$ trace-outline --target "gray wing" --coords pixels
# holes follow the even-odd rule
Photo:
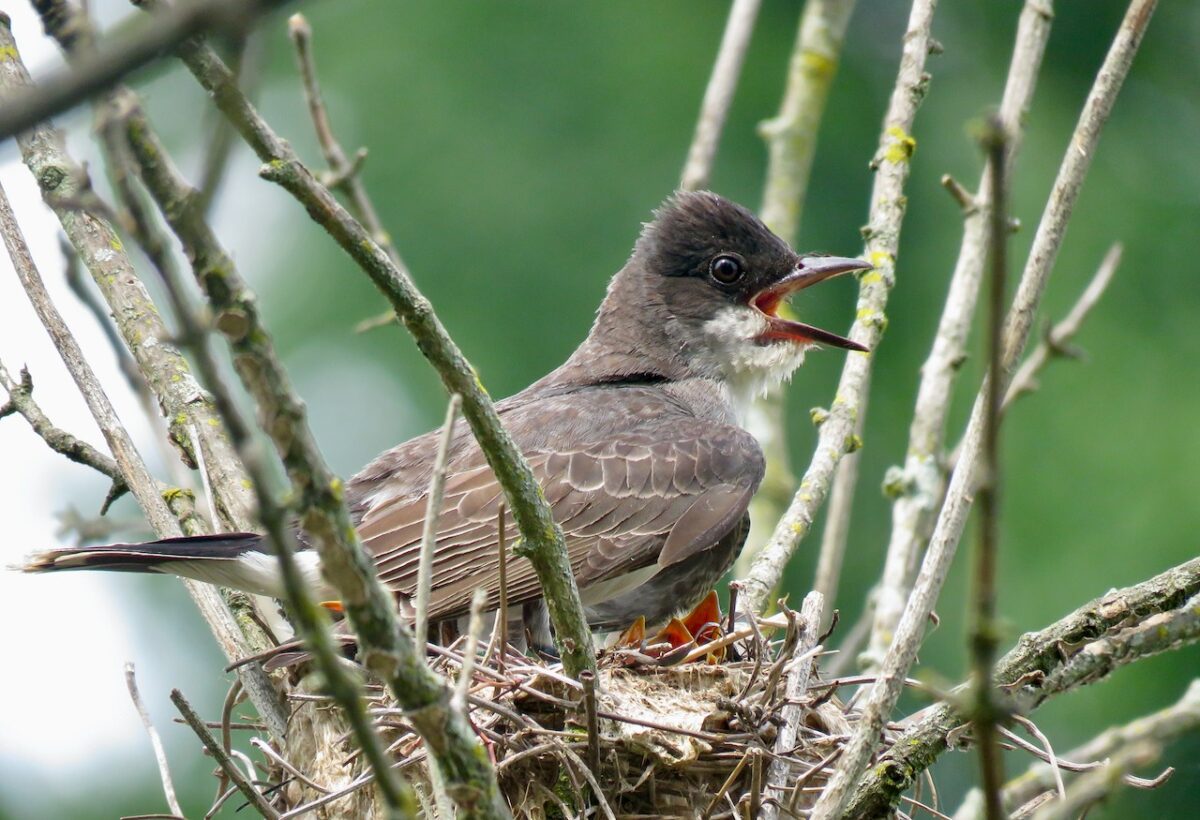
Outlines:
[[[652,432],[630,432],[566,448],[539,447],[525,453],[565,534],[571,563],[581,587],[656,563],[665,567],[711,547],[742,517],[762,476],[763,459],[755,439],[738,428],[692,417],[678,420],[688,423],[654,424]],[[438,525],[429,617],[439,619],[465,613],[472,589],[479,587],[488,592],[491,606],[498,600],[498,513],[503,495],[481,453],[472,445],[452,464]],[[363,510],[358,532],[374,556],[383,582],[401,595],[415,596],[419,550],[426,505],[425,492],[391,495],[377,493]],[[506,537],[510,555],[507,565],[507,596],[510,604],[540,597],[540,586],[528,560],[510,554],[518,535],[511,516],[507,516]]]

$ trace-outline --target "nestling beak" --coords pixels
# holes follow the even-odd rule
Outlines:
[[[762,313],[768,321],[768,330],[759,337],[764,341],[777,341],[784,340],[802,343],[818,343],[860,352],[869,352],[865,346],[846,338],[801,322],[784,319],[776,315],[780,304],[793,293],[830,278],[846,273],[871,269],[872,265],[862,260],[850,258],[827,256],[811,256],[802,258],[797,266],[778,282],[751,298],[750,305]]]

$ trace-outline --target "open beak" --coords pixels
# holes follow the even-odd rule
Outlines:
[[[846,273],[869,270],[873,265],[858,259],[828,256],[802,257],[799,264],[780,281],[752,297],[750,304],[764,315],[768,322],[768,329],[759,337],[766,341],[786,340],[801,343],[818,343],[853,351],[868,352],[868,348],[849,339],[804,323],[785,319],[776,314],[785,299],[793,293],[830,278]]]

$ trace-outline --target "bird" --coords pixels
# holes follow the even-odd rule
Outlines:
[[[733,565],[749,533],[749,504],[764,475],[764,453],[745,425],[750,402],[788,380],[816,344],[869,354],[858,342],[779,314],[788,296],[832,277],[871,269],[865,260],[825,255],[799,255],[746,208],[711,191],[679,191],[667,198],[644,225],[625,265],[612,277],[587,337],[561,366],[496,406],[500,418],[537,477],[564,539],[590,628],[597,633],[624,628],[639,617],[657,624],[697,603]],[[427,618],[432,625],[466,616],[474,590],[484,589],[490,610],[499,603],[499,537],[503,492],[467,426],[460,420],[450,434],[443,505],[437,523]],[[428,490],[440,433],[433,430],[381,454],[346,483],[346,497],[359,537],[403,615],[413,616]],[[34,554],[22,568],[28,572],[92,569],[172,574],[279,598],[285,597],[276,558],[267,539],[256,533],[232,533],[127,544],[53,549]],[[552,636],[536,573],[527,559],[506,557],[506,598],[536,646],[552,646]],[[317,554],[298,531],[302,549],[296,554],[306,580],[321,599],[337,596],[322,578]],[[505,533],[510,546],[520,537],[509,516]]]

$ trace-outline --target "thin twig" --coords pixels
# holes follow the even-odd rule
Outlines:
[[[837,596],[844,559],[849,540],[849,535],[859,470],[860,458],[858,452],[848,452],[837,466],[830,489],[829,499],[813,583],[813,589],[821,594],[825,605],[820,620],[822,627],[827,626]],[[865,414],[860,414],[855,423],[852,441],[861,443],[865,422]]]
[[[978,744],[982,783],[988,820],[1002,820],[1000,792],[1003,785],[1003,766],[997,728],[1003,716],[992,686],[993,666],[999,642],[996,620],[996,580],[999,545],[999,493],[1000,489],[999,432],[1002,395],[999,386],[1002,376],[1002,327],[1006,295],[1008,226],[1007,211],[1006,161],[1008,137],[998,117],[993,117],[986,126],[982,142],[988,156],[990,202],[988,207],[990,271],[987,326],[987,346],[988,376],[984,389],[984,408],[980,474],[977,495],[980,511],[980,533],[975,557],[970,597],[968,645],[971,659],[973,681],[970,716]]]
[[[217,116],[213,124],[204,151],[204,157],[197,187],[200,193],[198,203],[203,212],[208,213],[212,208],[226,175],[236,142],[236,132],[224,117]],[[254,98],[262,75],[266,39],[255,29],[238,36],[237,48],[233,61],[233,69],[240,85],[250,97]]]
[[[251,783],[238,767],[231,757],[214,737],[179,690],[174,688],[169,696],[180,713],[228,778],[242,793],[256,810],[269,820],[277,820],[280,816],[264,795]]]
[[[449,450],[462,397],[457,394],[452,394],[449,401],[428,488],[426,509],[419,557],[418,578],[415,607],[414,635],[419,642],[423,643],[427,640],[428,624],[428,612],[434,552],[442,506]]]
[[[584,707],[588,749],[588,763],[594,773],[599,777],[601,764],[600,733],[597,709],[596,682],[595,673],[588,670],[579,678],[583,688],[582,702]]]
[[[1004,805],[1007,811],[1024,804],[1048,788],[1056,788],[1061,780],[1060,767],[1074,771],[1083,768],[1096,768],[1100,763],[1076,764],[1068,762],[1074,760],[1095,761],[1110,757],[1120,749],[1144,740],[1150,740],[1165,745],[1200,728],[1200,679],[1192,681],[1179,701],[1166,708],[1139,718],[1127,724],[1110,728],[1083,745],[1066,753],[1065,757],[1058,759],[1057,766],[1050,762],[1035,765],[1005,785],[1003,795]],[[970,793],[955,815],[955,820],[978,820],[981,816],[977,800]],[[1139,780],[1133,786],[1155,782]]]
[[[252,293],[239,280],[238,273],[216,241],[198,209],[186,207],[198,194],[179,179],[155,134],[138,109],[131,107],[126,114],[130,146],[138,162],[138,172],[171,226],[180,237],[213,304],[217,325],[231,340],[240,372],[247,387],[270,412],[268,431],[276,440],[287,439],[279,446],[295,490],[303,494],[302,523],[319,545],[329,546],[320,537],[328,535],[329,493],[348,520],[343,501],[307,429],[301,404],[276,358],[270,337],[258,321]],[[382,742],[367,716],[358,681],[344,668],[323,613],[314,601],[294,554],[300,549],[291,523],[292,510],[283,506],[270,491],[272,475],[253,439],[251,429],[224,382],[209,345],[209,336],[186,300],[183,278],[172,265],[159,270],[180,326],[180,338],[191,347],[196,366],[213,397],[213,401],[253,484],[260,520],[276,555],[287,596],[299,633],[317,661],[330,692],[343,711],[359,745],[376,774],[376,780],[391,815],[412,815],[416,800],[407,784],[394,772]],[[339,592],[352,618],[372,604],[369,595],[345,580],[348,568],[366,561],[361,555],[337,547],[321,550],[322,565]],[[361,631],[361,617],[353,620],[370,658],[372,633]],[[209,265],[225,264],[214,287]],[[394,611],[384,602],[383,609],[396,627]],[[237,317],[237,329],[225,318]]]
[[[32,397],[33,385],[32,377],[26,368],[22,368],[19,381],[14,381],[1,361],[0,363],[0,387],[8,393],[8,399],[0,409],[0,418],[13,413],[19,413],[28,422],[32,430],[53,450],[80,464],[90,467],[110,479],[112,485],[101,511],[102,516],[109,505],[129,489],[116,462],[110,457],[86,442],[53,425]]]
[[[929,84],[924,65],[930,49],[930,29],[936,0],[916,0],[904,36],[899,70],[885,118],[879,146],[872,164],[876,174],[870,200],[869,221],[863,232],[866,238],[865,257],[874,267],[861,277],[856,319],[848,336],[872,351],[881,339],[887,322],[884,312],[895,277],[895,264],[901,226],[907,203],[903,193],[916,143],[911,134],[915,114]],[[824,503],[836,468],[842,457],[857,447],[854,435],[858,416],[865,413],[872,363],[872,353],[848,353],[833,403],[820,427],[816,451],[785,514],[779,520],[770,540],[755,559],[748,575],[742,580],[746,609],[762,613],[794,550],[809,531],[818,508]],[[826,809],[818,808],[818,819]]]
[[[41,122],[88,100],[100,92],[113,86],[130,73],[160,59],[181,42],[210,31],[242,32],[260,15],[283,3],[287,0],[192,0],[179,3],[142,24],[126,28],[106,39],[102,47],[96,49],[69,70],[52,75],[34,89],[15,96],[0,109],[0,141],[25,131]],[[8,28],[8,17],[4,15],[3,27]]]
[[[731,105],[762,0],[733,0],[715,62],[704,96],[695,131],[681,178],[680,188],[686,190],[708,188],[714,160],[729,109]]]
[[[219,527],[217,504],[210,480],[198,432],[194,427],[188,427],[189,438],[192,443],[197,460],[197,469],[201,477],[203,491],[211,526],[215,528]]]
[[[305,206],[307,213],[327,231],[383,292],[441,378],[448,392],[462,394],[464,415],[502,489],[522,536],[521,554],[531,561],[541,584],[560,656],[568,673],[574,675],[584,668],[595,668],[595,652],[560,527],[554,519],[533,472],[502,425],[492,403],[477,374],[442,326],[428,300],[417,290],[407,270],[395,262],[300,161],[292,148],[269,127],[234,83],[227,67],[203,40],[194,39],[181,46],[177,53],[263,162],[261,176],[284,187]]]
[[[135,668],[133,662],[125,662],[125,678],[128,691],[151,742],[167,804],[173,814],[182,817],[184,814],[178,801],[172,779],[166,754],[160,737],[152,722],[141,698],[136,681]]]
[[[1200,614],[1188,611],[1187,602],[1200,594],[1200,557],[1180,565],[1136,585],[1107,593],[1038,632],[1028,634],[996,663],[995,684],[1011,691],[1015,708],[1027,713],[1046,698],[1097,679],[1121,664],[1171,648],[1200,634]],[[947,702],[929,708],[908,721],[903,732],[862,779],[846,817],[862,818],[879,816],[899,793],[911,786],[916,776],[948,748],[948,735],[963,722],[957,708]],[[1132,624],[1117,643],[1106,643],[1109,631]],[[1085,647],[1069,657],[1064,657],[1064,647]]]
[[[1070,346],[1070,342],[1078,332],[1086,318],[1102,297],[1120,264],[1123,253],[1122,243],[1114,243],[1105,255],[1095,274],[1068,313],[1048,331],[1033,352],[1023,361],[1011,380],[1003,402],[1004,412],[1023,395],[1037,389],[1037,376],[1052,359],[1063,356],[1079,356]]]
[[[857,0],[810,0],[804,4],[786,74],[786,82],[778,113],[758,126],[768,150],[763,199],[759,212],[764,222],[775,234],[792,244],[796,241],[821,123],[841,55],[848,24]],[[778,393],[753,404],[747,425],[761,442],[764,452],[769,453],[765,476],[751,504],[752,528],[735,570],[737,577],[744,577],[770,534],[770,526],[779,519],[793,497],[796,483],[788,456],[783,393]],[[835,596],[830,588],[815,587],[825,595],[826,606],[834,606]]]
[[[1062,778],[1062,769],[1056,754],[1050,741],[1034,722],[1020,715],[1015,715],[1011,718],[1024,728],[1042,744],[1048,762],[1054,774],[1054,784],[1056,791],[1060,798],[1065,798],[1065,785]]]
[[[312,46],[312,29],[304,15],[297,12],[288,19],[288,32],[295,49],[297,66],[300,72],[304,93],[318,141],[329,169],[331,180],[322,180],[328,187],[345,192],[352,213],[368,230],[377,244],[385,251],[396,265],[401,264],[398,252],[385,229],[358,173],[366,151],[361,151],[353,158],[349,158],[334,133],[320,89]]]
[[[482,632],[482,610],[488,594],[481,588],[476,588],[472,596],[469,612],[468,629],[463,651],[463,661],[451,701],[451,708],[465,714],[468,693],[472,684],[477,657],[479,639]]]
[[[1036,812],[1033,820],[1069,820],[1078,817],[1094,804],[1118,789],[1123,783],[1125,776],[1134,769],[1150,764],[1161,755],[1161,746],[1153,741],[1143,740],[1117,750],[1105,766],[1080,776],[1067,791],[1063,799],[1049,802]]]
[[[314,781],[293,765],[271,747],[271,745],[260,738],[251,738],[250,743],[267,757],[305,784],[321,794],[326,795],[331,793],[330,789]]]
[[[963,236],[933,345],[920,371],[921,375],[903,466],[890,469],[884,481],[885,493],[894,499],[891,530],[882,578],[872,594],[874,621],[867,649],[861,654],[863,671],[876,671],[892,641],[945,491],[946,474],[941,458],[954,381],[964,359],[986,259],[988,221],[984,210],[990,199],[990,169],[984,167],[975,197],[951,180],[950,188],[962,205],[965,197]],[[1024,127],[1051,28],[1053,0],[1026,0],[1019,17],[1008,73],[998,115],[1011,139],[1005,170],[1011,176],[1024,134]]]
[[[497,650],[496,659],[497,668],[501,675],[505,673],[506,659],[508,652],[508,614],[507,575],[508,557],[506,523],[506,506],[502,503],[497,510],[497,550],[498,554],[497,567],[498,594],[495,627],[492,638],[492,643],[488,649],[487,657],[491,658],[493,650]]]
[[[828,790],[818,803],[815,820],[840,815],[876,747],[881,732],[900,694],[900,681],[913,665],[930,616],[962,534],[975,485],[976,466],[980,449],[984,406],[977,398],[968,429],[960,463],[954,475],[919,576],[896,630],[896,637],[883,662],[880,679],[870,688],[858,725]],[[1004,372],[1010,374],[1026,343],[1036,309],[1063,238],[1068,221],[1091,160],[1100,133],[1140,43],[1156,0],[1134,0],[1093,85],[1042,217],[1006,325],[1003,358]]]
[[[822,593],[812,590],[804,599],[800,612],[802,618],[800,637],[789,661],[788,676],[785,688],[785,704],[780,713],[783,723],[779,729],[774,748],[776,756],[771,762],[766,775],[765,788],[769,791],[783,788],[787,782],[791,769],[789,756],[796,744],[805,709],[809,681],[812,673],[814,652],[821,634],[821,620],[825,608]],[[779,804],[775,801],[767,801],[758,816],[764,820],[776,820],[779,816]]]

